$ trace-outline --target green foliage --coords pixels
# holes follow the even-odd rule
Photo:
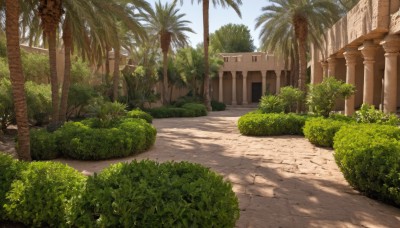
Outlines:
[[[48,122],[50,116],[52,111],[51,90],[50,85],[42,85],[29,81],[25,83],[26,95],[28,110],[28,116],[31,122],[37,125],[41,125]]]
[[[79,117],[83,114],[82,113],[89,104],[92,98],[96,97],[97,96],[92,86],[83,84],[72,84],[70,87],[69,91],[68,102],[68,109],[67,114],[68,118],[73,117],[71,116]]]
[[[7,56],[7,52],[6,37],[5,35],[1,35],[0,38],[0,57],[2,58],[6,58]]]
[[[49,83],[50,81],[50,70],[49,59],[48,55],[38,53],[34,53],[23,51],[21,52],[23,71],[25,78],[26,81],[30,81],[34,82],[38,84],[45,83]]]
[[[90,103],[87,109],[91,114],[93,116],[99,119],[102,126],[103,127],[108,127],[108,126],[113,124],[114,121],[121,117],[125,116],[126,112],[126,105],[118,102],[112,102],[104,101],[104,99],[100,98],[94,98],[96,99],[91,99]]]
[[[261,110],[262,113],[280,113],[284,112],[285,108],[285,103],[283,99],[281,97],[272,95],[261,96],[260,102],[258,106],[258,109]]]
[[[400,121],[398,117],[394,114],[386,114],[379,110],[376,110],[374,106],[371,106],[367,104],[363,104],[360,109],[360,110],[355,112],[355,118],[358,123],[373,123],[389,125],[399,125]]]
[[[180,97],[175,101],[174,106],[177,107],[181,107],[186,104],[189,103],[201,103],[199,104],[203,103],[203,101],[201,97],[195,96],[184,96]]]
[[[0,120],[1,130],[5,130],[9,124],[15,120],[14,105],[11,88],[11,83],[8,79],[2,78],[4,79],[0,79]]]
[[[9,71],[8,63],[6,58],[4,58],[0,57],[0,80],[5,78],[8,79],[9,79],[10,74]]]
[[[22,162],[19,162],[15,159],[8,155],[4,154],[0,151],[0,221],[3,220],[7,220],[11,219],[7,217],[6,214],[5,210],[3,206],[8,201],[6,197],[6,193],[10,191],[12,182],[20,176],[20,172],[23,167],[26,164]]]
[[[371,197],[379,199],[400,206],[400,130],[398,127],[374,124],[358,124],[343,127],[337,132],[334,141],[334,147],[335,151],[334,155],[336,162],[343,173],[345,178],[352,186]]]
[[[295,88],[291,86],[285,86],[287,87],[282,87],[278,96],[279,97],[282,99],[285,107],[285,112],[289,113],[295,111],[297,107],[297,104],[302,104],[304,101],[304,92],[297,88]]]
[[[86,188],[81,199],[76,201],[74,212],[70,218],[74,227],[130,227],[134,226],[141,227],[234,227],[239,214],[238,200],[233,191],[230,183],[214,172],[200,165],[183,162],[178,163],[170,162],[159,164],[153,161],[145,160],[145,161],[115,164],[104,170],[98,175],[89,177]]]
[[[274,113],[270,113],[266,114],[262,113],[249,113],[240,117],[238,122],[238,126],[240,133],[244,135],[255,136],[285,135],[303,135],[302,129],[308,116],[304,116],[293,114],[286,114],[282,113],[278,114]]]
[[[185,103],[182,107],[166,106],[146,110],[149,114],[155,118],[163,118],[182,117],[193,117],[206,116],[207,112],[206,108],[203,104],[193,103]]]
[[[70,213],[71,200],[78,196],[82,191],[85,184],[86,177],[74,169],[60,163],[48,162],[31,162],[19,173],[20,177],[12,182],[11,189],[6,193],[7,201],[4,206],[7,216],[16,222],[21,222],[26,225],[38,227],[49,226],[65,226],[66,222],[66,215]]]
[[[48,132],[46,129],[32,129],[30,132],[30,136],[31,156],[33,160],[51,160],[56,158],[59,157],[60,153],[58,152],[56,139],[56,135],[57,134]]]
[[[224,103],[212,100],[211,103],[212,111],[222,111],[226,110],[226,104],[224,104]]]
[[[64,124],[57,132],[57,142],[58,150],[65,156],[77,159],[88,160],[98,160],[119,157],[123,157],[139,153],[148,149],[154,144],[155,140],[156,132],[155,128],[144,120],[138,119],[127,118],[123,120],[114,121],[107,128],[103,128],[103,124],[99,124],[99,119],[95,119],[78,122],[69,122]]]
[[[152,123],[153,117],[149,114],[139,109],[134,110],[130,111],[127,113],[127,117],[130,118],[137,118],[146,120],[147,123]]]
[[[191,103],[187,103],[182,106],[183,110],[184,108],[183,116],[186,117],[192,117],[205,116],[207,115],[207,111],[205,106],[202,104]]]
[[[223,26],[210,35],[210,47],[214,50],[220,52],[226,53],[249,52],[253,52],[255,49],[251,35],[248,27],[242,24],[228,24]]]
[[[345,83],[332,77],[326,77],[322,83],[313,85],[314,84],[309,84],[309,92],[307,96],[307,102],[310,108],[310,110],[318,115],[321,115],[325,117],[328,117],[331,111],[332,111],[337,100],[346,98],[354,94],[355,88],[353,85]]]
[[[319,118],[312,118],[306,121],[303,132],[306,138],[313,144],[318,146],[329,147],[333,147],[333,139],[337,131],[339,131],[341,127],[346,126],[349,122],[331,119],[326,119],[321,117]]]
[[[74,84],[88,84],[90,79],[91,73],[88,63],[85,62],[81,59],[79,58],[74,61],[72,61],[71,72],[71,83]]]

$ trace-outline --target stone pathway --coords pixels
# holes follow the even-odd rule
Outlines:
[[[248,137],[240,135],[237,129],[237,121],[240,116],[249,111],[248,109],[234,109],[227,111],[210,113],[208,117],[192,118],[166,119],[155,120],[154,124],[158,131],[156,143],[151,150],[135,157],[95,162],[87,162],[58,159],[85,173],[97,172],[106,167],[111,163],[136,159],[150,159],[162,162],[171,160],[178,161],[188,161],[202,164],[221,174],[233,183],[234,190],[239,198],[241,216],[237,223],[237,227],[394,227],[400,227],[400,209],[379,202],[363,196],[349,186],[336,166],[332,154],[332,150],[315,147],[302,137],[294,136],[266,137]]]

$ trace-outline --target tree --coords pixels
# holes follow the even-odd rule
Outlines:
[[[171,4],[167,3],[163,6],[159,1],[156,5],[155,15],[149,18],[149,26],[153,35],[157,36],[160,40],[160,44],[163,55],[163,80],[162,99],[162,103],[165,104],[169,101],[168,94],[168,54],[171,44],[176,47],[182,47],[187,45],[187,39],[186,32],[195,32],[187,25],[191,22],[182,19],[186,14],[180,14],[175,2]]]
[[[307,71],[307,43],[310,39],[317,44],[320,42],[326,28],[330,27],[335,22],[339,19],[340,13],[340,8],[334,1],[330,0],[271,0],[272,4],[262,8],[263,13],[257,19],[256,27],[263,26],[262,38],[263,37],[268,40],[267,36],[271,35],[275,41],[271,41],[271,43],[276,43],[279,36],[282,35],[286,42],[291,42],[291,46],[297,45],[299,70],[299,88],[303,91],[305,91],[305,83]],[[266,46],[272,46],[270,44]]]
[[[28,120],[26,99],[24,85],[24,79],[22,69],[21,57],[19,39],[19,1],[11,0],[6,0],[6,26],[7,48],[7,53],[9,65],[10,75],[16,118],[18,129],[18,148],[17,150],[19,159],[31,161],[30,148],[30,141]]]
[[[198,3],[202,2],[203,14],[203,26],[204,32],[203,36],[204,56],[204,61],[205,69],[209,69],[209,10],[210,0],[197,0]],[[241,13],[239,9],[239,5],[243,4],[241,0],[212,0],[211,2],[213,6],[220,5],[224,8],[227,7],[232,7],[241,18]],[[204,81],[204,102],[207,108],[207,110],[211,111],[211,104],[209,86],[210,88],[210,82],[209,71],[205,70]],[[180,0],[181,4],[183,3],[183,0]],[[174,0],[175,3],[178,0]],[[196,0],[192,0],[192,3]]]
[[[247,26],[238,24],[229,24],[221,27],[214,33],[210,35],[210,45],[214,51],[229,53],[244,52],[254,52],[255,48],[252,37],[251,36],[250,31]]]

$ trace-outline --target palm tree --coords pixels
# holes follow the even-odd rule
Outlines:
[[[203,12],[203,26],[204,32],[203,36],[204,56],[204,61],[205,69],[209,69],[209,10],[210,0],[197,0],[199,4],[202,2]],[[221,5],[223,8],[228,7],[232,7],[241,18],[241,13],[239,7],[243,2],[240,0],[211,0],[213,6]],[[209,111],[211,110],[211,104],[209,88],[210,83],[209,70],[206,70],[204,77],[204,95],[205,93],[204,101],[206,106]],[[183,0],[180,0],[181,4],[183,3]],[[195,0],[192,0],[192,5],[193,3]],[[174,0],[175,3],[178,0]]]
[[[31,161],[30,148],[30,141],[27,108],[24,85],[24,78],[22,68],[19,39],[19,1],[11,0],[6,0],[6,26],[7,48],[7,53],[11,80],[16,118],[18,129],[18,153],[19,159]]]
[[[163,55],[163,80],[162,99],[162,103],[165,104],[169,101],[168,94],[168,54],[171,44],[176,47],[182,47],[187,45],[187,38],[185,32],[195,32],[187,25],[191,22],[182,19],[186,14],[179,14],[179,9],[176,8],[176,3],[168,4],[162,5],[161,2],[157,2],[155,8],[155,15],[149,18],[149,27],[153,35],[157,36],[160,40],[160,44]]]
[[[269,28],[270,32],[268,35],[285,31],[290,34],[288,31],[293,30],[295,40],[298,46],[299,66],[299,88],[305,92],[305,85],[307,66],[307,60],[306,56],[307,48],[307,42],[309,38],[314,41],[318,41],[326,28],[330,26],[339,19],[340,11],[340,7],[331,0],[271,0],[272,4],[262,8],[263,13],[257,20],[257,27],[261,25],[265,28]],[[293,28],[287,28],[291,26]],[[278,36],[276,34],[272,36]]]

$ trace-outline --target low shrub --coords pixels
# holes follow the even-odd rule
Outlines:
[[[19,178],[20,172],[24,165],[28,164],[27,163],[19,162],[15,159],[8,155],[4,154],[0,151],[0,221],[3,220],[8,220],[10,219],[6,216],[6,212],[3,206],[4,205],[5,205],[8,201],[6,197],[6,193],[10,191],[12,182],[16,179]]]
[[[355,112],[355,118],[357,122],[362,123],[375,123],[389,125],[399,125],[400,123],[400,119],[394,114],[387,114],[379,110],[376,110],[374,106],[366,105],[368,104],[363,104],[359,110]]]
[[[277,96],[271,95],[267,95],[269,96],[262,96],[259,103],[258,108],[260,110],[264,113],[281,113],[285,111],[285,103],[283,99]]]
[[[285,112],[289,113],[292,112],[296,111],[297,107],[297,105],[301,105],[304,103],[304,99],[305,97],[304,92],[297,88],[295,88],[291,86],[281,87],[278,97],[280,97],[283,101],[285,109]]]
[[[226,104],[225,104],[221,102],[215,101],[214,100],[212,101],[211,102],[212,111],[222,111],[226,110]]]
[[[202,103],[202,99],[201,97],[193,96],[182,96],[184,97],[180,97],[174,102],[174,106],[177,107],[181,107],[186,104],[191,103],[197,103],[201,104]]]
[[[233,191],[230,183],[223,180],[221,176],[200,165],[184,162],[178,163],[170,162],[159,164],[153,161],[145,161],[114,164],[97,175],[89,177],[86,188],[81,199],[76,201],[71,218],[75,227],[124,227],[134,226],[141,227],[234,227],[239,215],[238,200]]]
[[[244,135],[255,136],[285,135],[302,135],[303,133],[302,129],[308,117],[303,115],[289,114],[279,114],[273,113],[265,114],[253,113],[249,113],[239,118],[238,126],[240,133]]]
[[[137,118],[146,120],[148,123],[152,123],[153,117],[149,114],[139,109],[134,110],[130,111],[127,113],[127,117],[130,118]]]
[[[93,119],[80,122],[69,122],[64,124],[57,132],[57,142],[58,150],[65,156],[77,159],[90,160],[97,160],[128,156],[144,151],[153,145],[155,140],[156,132],[155,128],[144,120],[128,118],[114,123],[107,128],[96,128],[97,119]]]
[[[201,104],[191,103],[187,103],[182,106],[183,110],[184,108],[185,110],[183,114],[184,117],[191,117],[206,116],[207,114],[207,110],[205,106],[206,105]]]
[[[166,106],[155,108],[149,109],[145,111],[155,118],[164,118],[183,117],[196,117],[203,116],[207,115],[207,111],[205,106],[203,104],[193,103],[188,103],[181,106],[183,107]]]
[[[339,131],[341,127],[347,125],[349,121],[343,121],[331,119],[321,118],[312,118],[306,121],[303,132],[306,138],[313,144],[318,146],[329,147],[333,147],[333,139],[337,131]]]
[[[334,147],[335,151],[334,155],[336,162],[343,173],[347,181],[354,187],[369,196],[375,198],[400,206],[400,129],[396,127],[376,124],[359,124],[342,127],[337,133],[334,139]]]
[[[4,205],[4,208],[8,217],[11,221],[24,223],[26,225],[39,227],[58,226],[66,224],[66,215],[70,213],[72,199],[77,197],[82,190],[85,184],[86,177],[72,168],[60,163],[48,162],[33,162],[26,165],[24,169],[19,172],[20,177],[12,182],[10,190],[6,193],[7,201]]]
[[[56,135],[57,134],[48,132],[46,129],[32,129],[30,132],[31,152],[31,156],[33,160],[50,160],[59,157],[60,153],[58,152],[56,139]]]

